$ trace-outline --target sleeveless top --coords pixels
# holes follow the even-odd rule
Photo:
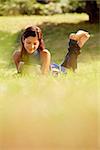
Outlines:
[[[23,53],[22,60],[26,65],[40,64],[40,53],[38,49],[36,50],[31,54],[28,53],[24,54]]]

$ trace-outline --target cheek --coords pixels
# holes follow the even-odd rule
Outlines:
[[[36,42],[38,43],[34,46],[37,48],[39,47],[39,42]]]
[[[32,49],[31,45],[30,45],[26,43],[24,44],[24,48],[28,51]]]
[[[25,50],[28,46],[25,42],[24,44]]]
[[[32,48],[32,45],[30,45],[25,42],[24,43],[24,47],[27,51],[28,50]],[[32,49],[36,50],[39,46],[39,40],[34,46],[34,48]]]

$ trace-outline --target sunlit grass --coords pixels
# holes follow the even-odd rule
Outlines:
[[[83,14],[79,15],[75,14],[68,14],[61,16],[61,15],[49,17],[32,16],[28,17],[27,16],[19,17],[0,17],[0,84],[0,150],[98,150],[100,146],[100,114],[100,101],[100,63],[99,40],[98,25],[92,25],[83,23],[76,24],[83,20],[88,20],[87,15]],[[58,77],[53,77],[50,73],[47,77],[39,74],[32,69],[28,73],[24,74],[16,74],[15,66],[8,62],[12,62],[12,58],[11,54],[16,46],[16,40],[18,33],[22,27],[30,23],[41,24],[44,32],[45,41],[52,54],[53,61],[60,63],[65,54],[66,50],[68,35],[71,32],[81,28],[87,29],[93,35],[83,48],[81,54],[78,59],[78,68],[75,74],[70,71],[68,71],[66,75],[62,74],[59,74]],[[49,22],[44,25],[43,22]],[[67,24],[69,23],[75,23],[73,24]]]
[[[14,149],[20,149],[21,146],[24,149],[30,149],[36,148],[37,150],[42,149],[53,150],[54,148],[62,150],[63,149],[65,150],[70,148],[72,150],[78,149],[81,150],[91,150],[91,149],[95,150],[98,145],[97,141],[99,137],[98,132],[98,102],[100,98],[100,93],[99,95],[100,89],[100,73],[98,69],[100,66],[100,61],[94,62],[85,66],[83,62],[79,64],[79,69],[74,75],[71,71],[66,75],[60,75],[56,78],[50,75],[46,77],[41,75],[36,75],[35,72],[24,75],[16,75],[14,69],[8,70],[6,68],[1,70],[0,81],[0,100],[2,113],[2,119],[0,119],[2,132],[3,133],[1,137],[3,139],[2,143],[5,150],[11,147]]]
[[[2,16],[4,17],[0,17],[0,30],[3,31],[7,31],[13,33],[15,33],[19,31],[27,25],[31,24],[31,25],[35,24],[33,25],[41,25],[41,24],[46,22],[58,24],[59,23],[78,23],[85,20],[86,22],[88,19],[88,15],[84,14],[85,13],[81,14],[78,14],[74,13],[76,14],[71,15],[73,14],[58,15],[50,16],[29,16],[31,17],[27,16],[18,16],[6,17]]]

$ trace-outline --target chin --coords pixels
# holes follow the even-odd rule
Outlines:
[[[30,54],[34,53],[34,51],[36,50],[31,50],[33,51],[26,51]]]

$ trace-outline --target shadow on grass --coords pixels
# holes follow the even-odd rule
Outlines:
[[[75,32],[78,30],[82,29],[87,31],[92,35],[90,39],[83,48],[85,53],[87,53],[87,52],[91,54],[94,53],[98,55],[100,53],[99,50],[99,24],[89,24],[88,22],[72,23],[56,23],[44,22],[38,26],[42,29],[43,33],[43,35],[46,47],[51,52],[53,60],[57,62],[61,62],[65,55],[67,50],[68,44],[68,37],[70,33]],[[8,63],[9,64],[12,64],[10,65],[11,67],[13,63],[12,62],[12,54],[14,50],[18,49],[18,48],[20,41],[21,34],[23,30],[22,28],[20,32],[17,32],[13,34],[8,32],[6,32],[0,31],[0,51],[1,51],[0,55],[0,59]],[[95,52],[94,50],[95,48]]]
[[[100,53],[99,49],[100,49],[99,45],[99,41],[98,39],[100,38],[99,33],[99,24],[91,24],[87,22],[82,22],[74,24],[75,23],[57,23],[59,24],[46,22],[39,26],[42,28],[44,36],[46,47],[50,50],[54,61],[59,62],[57,63],[61,62],[65,55],[68,47],[68,38],[69,34],[77,31],[82,29],[83,30],[88,31],[91,35],[90,39],[89,40],[84,46],[82,49],[83,54],[86,53],[84,54],[92,55],[92,57],[96,57],[97,54],[97,57]],[[81,59],[82,61],[82,56]]]

